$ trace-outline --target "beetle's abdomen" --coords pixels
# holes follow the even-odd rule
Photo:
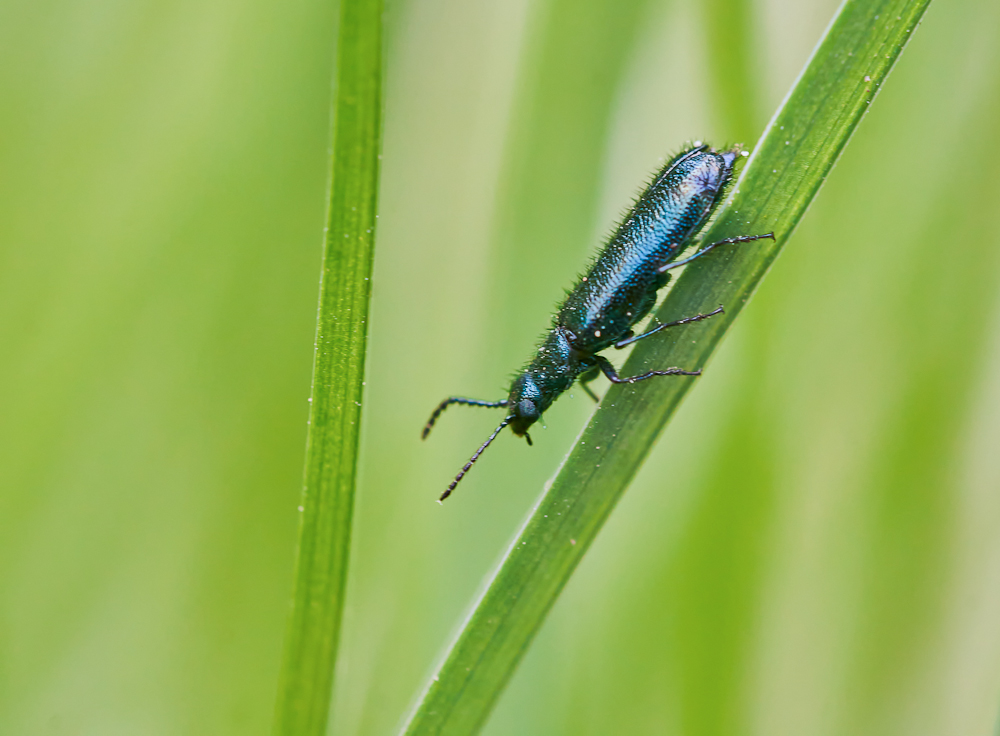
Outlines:
[[[568,328],[576,337],[575,348],[596,353],[617,341],[653,307],[657,290],[667,282],[658,269],[678,255],[705,224],[732,171],[735,152],[716,153],[701,147],[685,152],[670,162],[639,198],[604,250],[570,293],[556,316],[556,324]]]

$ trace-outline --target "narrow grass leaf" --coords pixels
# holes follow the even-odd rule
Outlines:
[[[321,736],[326,728],[345,590],[361,419],[365,349],[371,285],[381,133],[382,0],[343,0],[341,6],[333,113],[332,175],[321,279],[301,519],[292,604],[277,698],[274,732],[277,736]]]
[[[720,249],[688,266],[657,312],[656,319],[665,322],[725,305],[726,315],[672,331],[664,337],[638,343],[621,373],[628,376],[667,366],[703,367],[792,233],[886,79],[929,4],[929,0],[849,0],[843,4],[796,83],[761,138],[733,190],[731,198],[703,239],[706,243],[737,235],[775,232],[776,240]],[[404,731],[412,736],[472,734],[479,730],[561,591],[673,412],[696,379],[669,379],[611,387],[554,480],[511,547],[408,722]]]

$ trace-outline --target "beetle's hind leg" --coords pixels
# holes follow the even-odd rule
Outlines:
[[[613,365],[605,358],[599,355],[593,356],[597,362],[600,369],[611,382],[617,384],[628,383],[632,383],[650,378],[656,376],[678,375],[691,376],[697,376],[701,375],[701,370],[691,371],[686,371],[676,367],[670,368],[664,371],[650,371],[644,374],[628,377],[620,377]]]
[[[507,406],[507,400],[493,401],[488,401],[478,400],[461,397],[449,397],[441,402],[433,412],[423,429],[421,435],[421,439],[426,439],[438,418],[446,408],[452,404],[457,404],[490,408],[498,408]]]
[[[594,367],[589,369],[579,376],[578,380],[581,387],[594,402],[599,402],[599,397],[594,393],[589,384],[600,375],[600,367],[595,365]]]

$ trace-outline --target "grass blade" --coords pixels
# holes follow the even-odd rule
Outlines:
[[[293,597],[277,699],[274,733],[279,736],[320,736],[326,729],[345,591],[358,451],[377,198],[381,128],[382,0],[343,0],[341,7],[333,113],[332,177],[321,281],[303,498]]]
[[[662,366],[703,366],[804,214],[923,16],[930,0],[848,1],[842,6],[797,82],[763,135],[734,189],[733,197],[705,237],[707,242],[735,235],[775,231],[777,240],[731,248],[694,262],[666,298],[656,317],[664,322],[726,305],[726,315],[675,331],[663,339],[640,342],[622,370],[626,376]],[[693,382],[682,378],[612,387],[508,552],[405,728],[410,736],[474,733],[480,728],[548,612],[672,413]]]

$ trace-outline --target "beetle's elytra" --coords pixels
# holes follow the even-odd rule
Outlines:
[[[513,381],[507,398],[491,402],[452,396],[439,404],[422,430],[425,439],[440,415],[451,403],[505,409],[509,413],[454,478],[439,500],[446,499],[494,438],[508,425],[517,436],[523,436],[531,444],[528,428],[537,421],[545,410],[577,380],[596,401],[587,384],[602,372],[613,383],[629,383],[654,377],[672,375],[695,376],[701,373],[673,367],[623,378],[600,352],[610,347],[620,348],[668,328],[706,319],[721,312],[723,308],[658,326],[636,336],[631,328],[646,317],[656,303],[658,290],[668,283],[671,271],[721,245],[773,238],[773,233],[732,238],[707,245],[685,260],[673,261],[700,232],[721,200],[741,151],[739,147],[719,152],[699,143],[669,161],[646,188],[606,246],[570,292],[553,317],[552,323],[533,357]]]

